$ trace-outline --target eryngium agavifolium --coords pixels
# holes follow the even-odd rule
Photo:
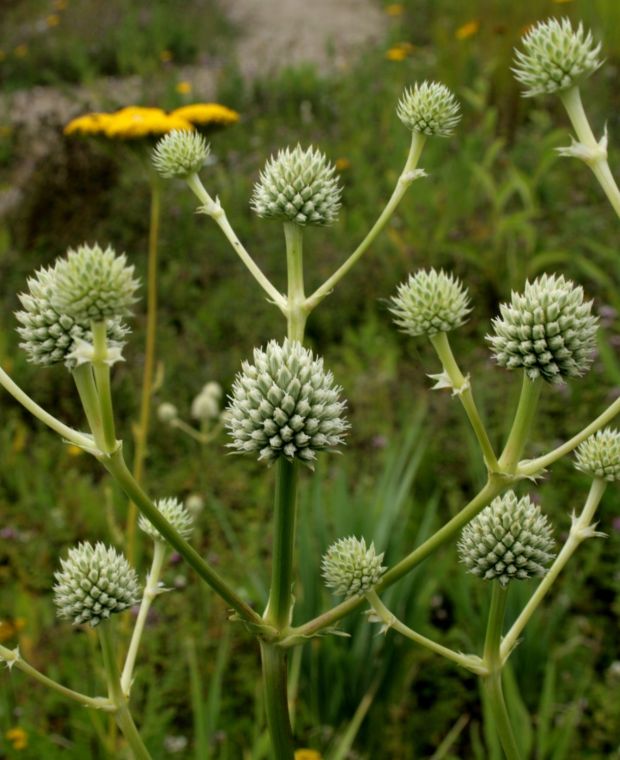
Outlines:
[[[461,119],[460,106],[452,92],[444,85],[440,83],[424,81],[421,85],[417,83],[411,88],[405,89],[397,106],[397,115],[404,125],[414,132],[431,136],[435,135],[445,137],[450,136]]]
[[[164,498],[155,502],[155,505],[164,518],[168,521],[185,540],[188,540],[191,536],[193,528],[193,521],[192,517],[184,505],[177,498]],[[140,515],[139,520],[139,528],[153,540],[156,541],[165,542],[165,538],[160,533],[144,515]]]
[[[390,310],[394,316],[394,323],[408,334],[414,336],[426,335],[430,336],[455,329],[465,323],[470,310],[468,293],[459,280],[441,270],[419,270],[398,286],[396,295],[390,299]]]
[[[234,382],[225,423],[234,441],[228,445],[240,452],[258,452],[258,459],[271,463],[282,455],[291,461],[297,459],[309,464],[315,460],[318,451],[334,449],[341,444],[349,426],[343,416],[346,403],[340,400],[341,387],[335,385],[332,373],[324,370],[322,359],[313,357],[313,353],[296,342],[285,339],[282,345],[272,339],[265,349],[254,349],[254,363],[244,362]]]
[[[94,546],[87,541],[69,550],[67,558],[61,561],[61,569],[55,573],[54,600],[60,618],[69,619],[75,624],[88,623],[94,627],[115,613],[121,612],[139,602],[140,592],[137,574],[123,555],[99,542]]]
[[[210,152],[210,147],[203,136],[196,131],[173,130],[159,140],[153,152],[152,159],[156,171],[164,178],[186,178],[200,171],[207,160]]]
[[[311,146],[305,151],[298,145],[292,149],[288,148],[279,151],[276,157],[271,157],[267,162],[254,189],[250,204],[252,209],[261,217],[279,219],[296,223],[301,226],[313,225],[317,226],[328,225],[337,219],[342,189],[335,175],[335,167],[329,163],[325,155]]]
[[[461,561],[470,573],[487,580],[498,580],[504,588],[510,580],[544,575],[547,566],[553,557],[551,550],[553,545],[552,530],[546,516],[542,514],[539,507],[531,502],[527,495],[518,500],[513,491],[509,491],[498,497],[463,529],[457,548]]]
[[[524,293],[520,294],[513,292],[510,303],[500,305],[500,316],[493,320],[494,335],[486,336],[498,364],[509,369],[523,368],[531,380],[541,377],[551,383],[563,382],[564,378],[582,376],[592,364],[598,318],[592,315],[592,301],[584,301],[584,290],[562,276],[545,274],[533,281],[526,283]]]
[[[374,588],[387,568],[381,565],[384,554],[376,554],[373,542],[367,549],[365,540],[351,536],[337,541],[329,547],[322,560],[322,573],[327,587],[332,589],[336,595],[342,595],[349,597],[362,594]]]
[[[620,432],[611,428],[605,428],[586,439],[576,450],[576,468],[594,477],[601,478],[610,481],[620,480]]]
[[[53,295],[56,291],[56,278],[57,264],[52,267],[39,269],[28,281],[28,292],[18,295],[23,309],[14,314],[21,325],[16,329],[22,341],[19,346],[26,351],[29,362],[40,365],[49,366],[64,362],[70,370],[76,365],[75,359],[69,357],[73,350],[75,341],[80,339],[92,343],[92,334],[89,320],[78,320],[74,317],[60,311],[52,304]],[[119,317],[107,321],[107,334],[109,347],[121,348],[129,330]]]
[[[552,18],[535,25],[522,39],[524,52],[516,51],[515,64],[513,71],[517,80],[527,88],[523,94],[528,97],[565,90],[575,85],[598,69],[603,62],[599,57],[601,45],[595,43],[590,32],[585,33],[581,22],[575,31],[567,17],[560,20]]]
[[[139,281],[134,278],[134,266],[127,266],[125,254],[117,255],[110,246],[104,250],[96,244],[92,247],[85,244],[74,250],[69,250],[66,257],[57,261],[55,269],[55,289],[51,295],[53,305],[59,313],[66,314],[81,322],[92,321],[100,321],[128,316],[131,312],[130,308],[137,300],[135,293],[139,286]]]

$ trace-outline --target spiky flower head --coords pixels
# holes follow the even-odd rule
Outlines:
[[[367,547],[365,540],[350,536],[337,541],[329,547],[322,560],[322,574],[328,588],[332,588],[335,594],[349,597],[362,594],[374,588],[387,568],[382,566],[383,554],[376,554],[374,543]]]
[[[28,281],[28,292],[19,294],[22,309],[14,314],[20,324],[17,331],[22,341],[19,346],[26,351],[29,361],[35,364],[46,366],[63,363],[71,370],[77,362],[71,355],[77,341],[92,342],[92,334],[89,320],[80,320],[58,309],[54,303],[54,295],[57,290],[56,280],[58,264],[52,267],[39,269]],[[106,326],[109,347],[118,349],[122,347],[129,330],[120,317],[107,320]]]
[[[272,339],[265,349],[254,349],[254,363],[244,362],[233,386],[225,424],[234,440],[229,446],[240,452],[258,452],[258,459],[271,463],[282,455],[291,461],[298,460],[310,464],[315,460],[318,451],[332,450],[343,443],[344,434],[349,427],[343,416],[346,403],[340,400],[341,387],[335,385],[332,373],[324,370],[322,359],[313,357],[313,353],[296,342],[285,339],[282,345]]]
[[[390,299],[390,310],[394,316],[394,322],[406,333],[413,336],[425,335],[430,336],[455,329],[465,323],[470,310],[468,293],[460,281],[451,275],[431,268],[430,270],[421,270],[409,276],[408,280],[398,286],[396,295]]]
[[[541,377],[548,382],[557,383],[568,377],[582,376],[589,368],[592,362],[598,318],[592,315],[592,301],[584,301],[583,289],[560,275],[549,275],[545,274],[531,282],[526,282],[523,294],[513,292],[510,303],[500,305],[500,316],[493,320],[494,335],[486,336],[498,364],[509,369],[522,368],[531,380]]]
[[[69,619],[75,624],[88,623],[94,627],[115,613],[121,612],[139,602],[140,592],[137,574],[123,555],[99,542],[94,546],[86,541],[69,550],[67,558],[61,561],[61,569],[55,573],[54,600],[59,618]]]
[[[202,422],[217,419],[221,411],[220,405],[223,394],[221,386],[216,382],[211,381],[205,384],[198,395],[193,399],[191,407],[191,413],[192,417]]]
[[[185,506],[177,498],[164,498],[155,502],[155,505],[161,514],[176,530],[187,541],[191,536],[193,528],[193,520],[191,515]],[[156,541],[164,542],[165,540],[160,533],[144,515],[140,515],[139,520],[139,528],[152,539]]]
[[[269,159],[260,175],[259,181],[255,186],[250,203],[251,207],[260,217],[281,219],[302,226],[312,225],[317,226],[328,225],[336,220],[340,206],[341,188],[335,175],[335,166],[329,163],[325,155],[311,146],[306,151],[298,144],[295,148],[280,150],[276,156]]]
[[[397,106],[397,115],[401,122],[412,131],[430,136],[434,135],[444,137],[450,136],[461,119],[460,106],[452,92],[444,84],[425,81],[421,84],[416,83],[413,87],[405,89]]]
[[[551,550],[553,545],[552,530],[546,516],[542,514],[539,507],[531,502],[527,495],[519,499],[512,490],[496,498],[464,528],[457,546],[460,559],[470,573],[487,580],[498,580],[504,588],[510,580],[544,575],[547,566],[553,557]]]
[[[578,448],[576,452],[576,467],[583,472],[595,477],[611,481],[620,480],[620,432],[611,428],[605,428],[586,439]]]
[[[603,64],[599,56],[601,45],[594,42],[591,32],[585,32],[581,22],[575,31],[568,18],[557,19],[551,18],[535,25],[522,39],[524,52],[516,50],[515,64],[513,71],[517,80],[527,88],[523,93],[526,98],[541,94],[557,92],[570,88],[589,76]]]
[[[178,419],[178,410],[176,406],[170,402],[162,402],[157,409],[157,416],[160,421],[166,424],[169,424]]]
[[[207,160],[210,153],[210,147],[203,136],[197,132],[184,130],[173,130],[158,141],[152,156],[153,165],[160,176],[167,179],[172,178],[186,178],[200,171]]]
[[[137,299],[135,294],[140,282],[134,278],[134,266],[127,266],[125,254],[117,255],[111,247],[103,249],[96,244],[92,246],[84,244],[73,250],[69,250],[66,257],[57,261],[55,269],[55,289],[51,296],[53,305],[59,313],[66,314],[81,322],[100,321],[128,316],[130,312],[130,308]]]

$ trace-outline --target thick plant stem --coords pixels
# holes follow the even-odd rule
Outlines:
[[[157,282],[159,233],[161,210],[161,191],[159,179],[151,169],[150,178],[151,197],[147,271],[147,309],[146,332],[139,421],[135,436],[135,447],[132,471],[137,483],[142,483],[149,430],[155,360],[157,320]],[[136,504],[129,502],[126,529],[126,554],[130,563],[134,562],[137,513]]]
[[[517,746],[504,698],[502,687],[502,665],[500,651],[500,645],[507,595],[507,590],[503,589],[498,581],[493,581],[492,586],[492,596],[484,648],[483,660],[489,671],[489,675],[484,678],[484,686],[488,696],[495,727],[507,760],[521,760],[521,755]]]
[[[272,760],[294,760],[294,747],[288,709],[287,690],[287,652],[275,645],[260,640],[263,680],[267,721],[272,744]]]
[[[135,760],[152,760],[150,755],[140,735],[131,715],[126,699],[121,689],[120,680],[116,659],[116,654],[112,637],[111,621],[106,621],[97,628],[98,632],[108,684],[109,695],[116,707],[115,718],[130,748]]]
[[[455,395],[457,395],[466,413],[479,444],[487,469],[491,472],[496,472],[500,469],[497,458],[490,441],[485,427],[481,419],[472,394],[469,378],[464,377],[455,359],[450,345],[448,336],[444,331],[429,338],[442,364],[443,368],[449,379]]]
[[[574,86],[560,93],[560,96],[580,143],[586,148],[590,155],[581,157],[590,167],[616,213],[620,217],[620,191],[608,165],[606,146],[599,144],[593,133],[582,103],[579,87]]]
[[[303,264],[303,229],[298,225],[287,221],[284,225],[287,259],[288,294],[287,301],[287,334],[289,339],[303,343],[306,321],[309,313],[305,303]]]
[[[244,602],[228,584],[169,523],[142,489],[130,472],[124,460],[121,448],[109,456],[100,457],[100,460],[129,498],[133,500],[142,514],[149,520],[167,542],[175,549],[206,583],[228,603],[239,615],[241,619],[252,625],[267,635],[273,632],[256,612]]]
[[[311,311],[327,296],[331,293],[336,285],[349,271],[367,250],[385,226],[395,211],[410,185],[416,178],[424,176],[424,172],[416,170],[417,165],[426,139],[425,135],[413,132],[408,156],[405,165],[390,199],[379,217],[364,239],[349,257],[345,261],[306,301],[307,309]]]
[[[516,645],[523,630],[534,613],[576,550],[585,539],[604,535],[595,531],[596,526],[592,524],[593,518],[607,485],[606,481],[596,477],[592,483],[587,499],[581,514],[577,518],[573,515],[571,528],[567,539],[558,555],[515,622],[503,640],[501,646],[501,659],[504,664]]]
[[[107,334],[105,322],[97,322],[92,324],[94,352],[92,364],[99,402],[104,449],[104,453],[110,453],[117,447],[110,379],[110,366],[106,363],[107,355]]]
[[[91,363],[85,363],[76,367],[72,372],[73,377],[87,421],[97,446],[102,452],[106,452],[106,443],[104,434],[98,392]]]
[[[516,471],[517,465],[526,443],[536,411],[543,381],[539,378],[531,381],[524,371],[521,392],[515,417],[504,449],[499,460],[500,467],[503,472],[511,473]]]

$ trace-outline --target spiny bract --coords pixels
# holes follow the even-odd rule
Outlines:
[[[575,31],[567,17],[560,20],[552,18],[535,25],[522,39],[524,52],[516,51],[515,64],[513,71],[517,80],[527,88],[523,94],[528,97],[565,90],[575,85],[598,69],[603,64],[599,56],[601,45],[595,43],[590,32],[585,33],[581,22]]]
[[[611,428],[605,428],[586,439],[578,448],[576,452],[576,468],[594,477],[601,478],[610,481],[620,480],[620,432]]]
[[[592,315],[592,301],[584,301],[584,290],[562,276],[545,274],[531,282],[526,282],[524,294],[512,293],[510,304],[501,304],[500,309],[501,316],[493,320],[494,335],[486,336],[498,364],[509,369],[523,368],[531,380],[541,377],[550,383],[562,382],[564,378],[581,376],[588,370],[592,362],[598,323],[598,318]]]
[[[61,561],[61,569],[55,573],[54,600],[60,618],[69,619],[75,624],[88,623],[94,627],[114,614],[122,611],[139,602],[140,594],[137,574],[123,555],[99,542],[94,546],[87,541],[69,550],[67,558]]]
[[[526,579],[532,576],[543,576],[546,572],[546,567],[553,557],[550,551],[553,545],[552,530],[547,518],[541,512],[539,507],[531,502],[527,495],[519,499],[512,490],[498,497],[463,529],[458,545],[459,558],[469,572],[486,580],[498,580],[504,588],[512,579]]]
[[[181,130],[173,130],[158,142],[153,152],[152,159],[156,171],[164,178],[185,178],[200,171],[207,160],[210,152],[210,147],[203,136],[196,132]]]
[[[52,267],[39,269],[28,281],[28,292],[19,294],[19,299],[23,308],[15,314],[20,326],[16,329],[22,341],[19,346],[26,351],[29,361],[38,365],[49,366],[64,362],[70,370],[75,366],[75,359],[69,357],[73,350],[76,339],[91,343],[93,339],[89,320],[78,320],[74,317],[60,311],[52,304],[53,295],[56,291],[57,264]],[[122,348],[130,329],[118,317],[107,321],[107,331],[108,343],[110,347]]]
[[[313,353],[296,342],[285,339],[282,345],[273,339],[264,349],[254,349],[254,364],[245,361],[234,383],[225,423],[234,441],[230,446],[240,452],[259,452],[259,460],[271,462],[282,456],[291,461],[297,459],[311,464],[320,450],[333,450],[343,442],[344,435],[349,426],[343,417],[345,403],[339,399],[342,388],[335,385],[332,373],[324,370],[322,359],[313,357]]]
[[[441,332],[447,332],[464,324],[470,311],[468,292],[459,280],[441,270],[419,270],[398,286],[396,295],[390,299],[390,310],[394,316],[395,323],[405,332],[413,336],[426,335],[431,336]]]
[[[69,250],[66,257],[57,261],[55,269],[55,289],[51,295],[53,306],[59,313],[66,314],[79,321],[100,321],[128,316],[130,312],[130,308],[137,300],[135,294],[140,282],[134,278],[134,266],[127,266],[125,254],[117,255],[110,246],[104,250],[96,244],[91,246],[85,244],[74,250]]]
[[[155,505],[164,518],[168,521],[185,540],[188,540],[191,536],[193,528],[193,520],[191,515],[182,503],[177,498],[164,498],[155,502]],[[164,538],[157,529],[145,516],[141,514],[139,520],[139,528],[152,539],[155,541],[165,542]]]
[[[422,84],[415,83],[413,87],[405,89],[397,106],[397,115],[403,124],[413,131],[430,136],[435,135],[445,137],[450,136],[461,119],[460,106],[452,92],[442,83],[424,81]]]
[[[376,586],[387,568],[381,565],[384,554],[376,554],[373,542],[367,549],[365,540],[351,536],[337,541],[329,547],[322,560],[322,574],[325,580],[327,587],[332,588],[335,594],[349,597],[367,592]]]
[[[293,149],[288,148],[279,151],[276,157],[271,157],[267,162],[254,189],[250,204],[252,209],[261,217],[282,219],[302,226],[313,225],[318,226],[327,225],[336,220],[340,204],[341,188],[335,175],[335,167],[329,163],[325,155],[311,146],[305,151],[298,145]]]

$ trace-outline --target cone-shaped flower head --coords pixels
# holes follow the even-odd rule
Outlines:
[[[311,147],[304,151],[299,144],[294,149],[286,148],[268,160],[254,189],[250,204],[252,209],[261,217],[279,219],[296,223],[301,226],[313,225],[318,226],[327,225],[335,221],[340,207],[341,188],[335,175],[335,166],[329,163],[325,155]]]
[[[200,171],[207,160],[210,152],[210,147],[203,136],[197,132],[184,130],[173,130],[159,140],[153,152],[152,161],[157,172],[164,178],[185,178]]]
[[[498,580],[504,588],[511,579],[524,579],[545,574],[547,566],[553,557],[551,551],[553,543],[551,526],[539,507],[531,502],[527,495],[519,499],[512,490],[498,497],[463,529],[458,545],[459,558],[469,572],[486,580]]]
[[[397,115],[404,125],[414,132],[432,136],[447,137],[451,135],[461,119],[460,106],[452,92],[442,83],[424,81],[421,85],[417,83],[411,88],[405,89],[397,107]]]
[[[322,572],[326,585],[333,590],[336,595],[342,595],[349,597],[362,594],[374,588],[387,568],[382,566],[383,554],[376,554],[373,542],[368,548],[364,540],[351,536],[337,541],[329,547],[322,560]]]
[[[522,39],[524,51],[516,51],[515,64],[513,71],[517,80],[526,87],[523,94],[527,97],[562,91],[575,85],[598,69],[603,62],[599,57],[601,45],[595,43],[590,32],[585,33],[581,22],[576,30],[572,28],[570,20],[566,18],[559,20],[552,18],[535,25]]]
[[[22,340],[20,346],[27,352],[29,362],[45,366],[64,362],[70,370],[75,366],[75,359],[70,356],[77,340],[92,342],[92,334],[89,320],[79,320],[60,310],[53,303],[54,295],[57,291],[56,282],[58,263],[54,267],[39,269],[28,281],[28,292],[18,295],[23,309],[15,314],[20,326],[16,329]],[[119,317],[107,321],[108,346],[121,348],[129,330]]]
[[[193,520],[191,515],[183,504],[177,498],[166,498],[155,501],[155,505],[162,515],[176,530],[187,541],[191,536],[193,528]],[[165,542],[165,540],[159,532],[144,515],[140,515],[139,520],[139,528],[152,539],[155,541]]]
[[[620,480],[620,432],[610,428],[605,428],[586,439],[578,448],[576,452],[576,468],[594,477],[601,478],[610,481]]]
[[[95,545],[85,542],[70,550],[66,559],[61,561],[61,569],[55,573],[54,599],[59,617],[70,620],[75,624],[88,623],[94,627],[114,613],[121,612],[139,602],[140,592],[137,574],[122,554],[100,542]]]
[[[459,280],[441,270],[419,270],[398,286],[396,295],[392,297],[389,308],[393,315],[396,325],[409,335],[416,336],[424,335],[431,336],[441,332],[448,332],[464,324],[470,311],[468,292]]]
[[[291,461],[297,459],[311,464],[320,450],[333,450],[343,442],[344,435],[349,426],[343,417],[345,403],[340,400],[341,387],[335,385],[332,373],[324,370],[322,359],[314,357],[311,351],[303,347],[297,342],[286,339],[282,345],[273,340],[263,349],[254,349],[254,363],[245,362],[234,383],[225,423],[234,441],[229,446],[240,452],[257,452],[260,460],[271,463],[282,455]]]
[[[592,301],[584,301],[584,291],[562,276],[545,274],[525,286],[524,294],[512,293],[510,304],[500,305],[500,316],[492,321],[495,334],[487,337],[498,364],[509,369],[523,368],[531,380],[541,377],[548,382],[562,382],[565,378],[581,376],[588,370],[592,362],[598,319],[592,315]]]
[[[83,245],[74,250],[69,250],[66,257],[57,262],[55,270],[56,286],[52,295],[52,303],[59,313],[66,314],[81,322],[98,321],[128,316],[133,303],[137,300],[135,294],[140,282],[134,278],[134,266],[127,266],[125,254],[117,255],[110,246],[104,250],[95,244],[94,246]]]

